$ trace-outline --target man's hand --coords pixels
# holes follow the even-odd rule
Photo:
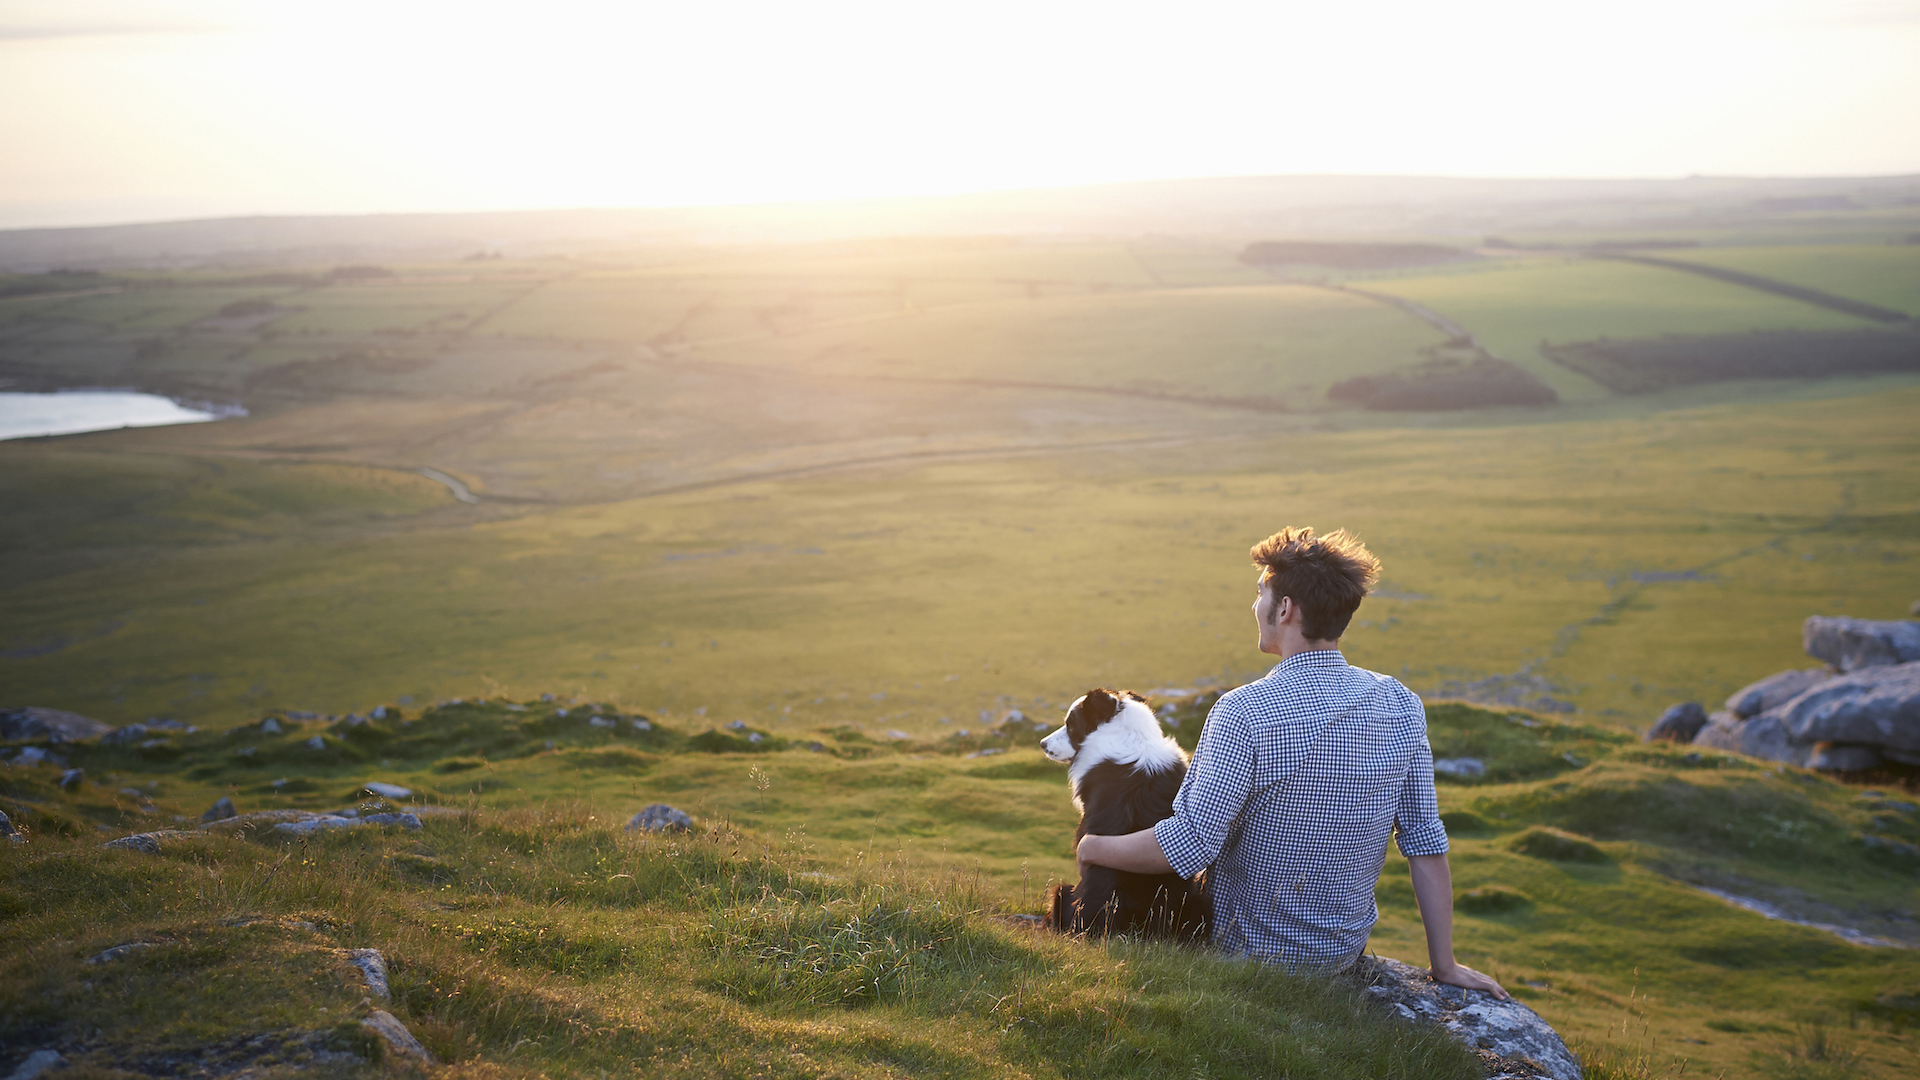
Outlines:
[[[1433,968],[1432,975],[1436,982],[1459,987],[1487,991],[1502,1000],[1511,1000],[1511,996],[1497,981],[1486,975],[1456,962],[1449,969]]]
[[[1088,864],[1105,866],[1118,870],[1147,874],[1168,873],[1172,871],[1152,830],[1146,829],[1134,833],[1117,836],[1088,835],[1082,838],[1076,850],[1079,871],[1084,879]]]

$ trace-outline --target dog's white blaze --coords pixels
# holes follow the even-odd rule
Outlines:
[[[1188,761],[1187,755],[1175,741],[1163,733],[1156,717],[1145,703],[1127,699],[1116,714],[1090,732],[1072,758],[1069,773],[1070,788],[1076,808],[1084,812],[1079,793],[1080,781],[1095,767],[1104,763],[1132,764],[1147,772],[1158,772]],[[1059,736],[1071,750],[1064,727],[1042,743]]]

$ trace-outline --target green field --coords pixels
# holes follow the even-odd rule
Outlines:
[[[1284,524],[1354,529],[1386,564],[1344,643],[1348,655],[1447,705],[1433,709],[1435,754],[1486,757],[1489,782],[1442,789],[1455,822],[1458,890],[1507,888],[1524,899],[1462,915],[1462,956],[1502,976],[1592,1056],[1650,1054],[1647,1074],[1887,1077],[1916,1067],[1901,1000],[1920,989],[1910,950],[1869,949],[1731,907],[1692,888],[1707,885],[1914,945],[1915,867],[1873,861],[1861,833],[1907,829],[1852,787],[1799,771],[1642,746],[1632,738],[1673,702],[1707,702],[1804,658],[1798,627],[1810,613],[1900,619],[1920,593],[1920,374],[1717,382],[1621,398],[1541,357],[1539,343],[1872,325],[1780,296],[1659,267],[1536,252],[1369,278],[1364,288],[1420,303],[1558,389],[1560,405],[1384,415],[1328,402],[1331,382],[1432,362],[1445,335],[1402,307],[1244,267],[1233,237],[960,238],[667,248],[465,263],[394,263],[391,276],[339,279],[324,266],[188,270],[107,275],[106,291],[0,299],[0,374],[10,388],[125,385],[247,406],[243,419],[0,443],[0,703],[62,707],[120,724],[167,716],[201,728],[156,756],[81,748],[91,785],[62,794],[50,770],[0,769],[0,805],[37,831],[29,853],[7,848],[0,936],[24,946],[6,1017],[79,993],[78,957],[150,929],[180,944],[124,992],[157,1017],[199,948],[311,951],[297,918],[341,946],[377,939],[418,967],[407,1015],[475,1075],[700,1072],[679,1049],[707,1039],[721,1075],[1082,1075],[1073,1055],[1145,1047],[1131,1075],[1277,1074],[1342,1041],[1344,999],[1139,946],[1034,942],[991,916],[1034,909],[1073,829],[1059,771],[1022,743],[988,760],[960,757],[1011,707],[1047,720],[1088,687],[1223,689],[1257,675],[1248,546]],[[957,923],[901,922],[900,934],[971,942],[927,986],[857,1011],[744,991],[767,974],[737,952],[784,904],[700,892],[743,881],[825,904],[868,900],[913,866],[959,875],[899,895],[964,909]],[[338,805],[375,771],[474,812],[410,838],[329,837],[268,887],[278,846],[203,839],[147,865],[90,850],[91,833],[194,814],[223,792],[243,808]],[[1805,248],[1698,248],[1662,253],[1914,311],[1920,248],[1834,246],[1844,228]],[[393,754],[327,726],[322,757],[302,757],[306,728],[269,743],[244,734],[276,709],[343,715],[383,703],[447,738]],[[694,892],[673,894],[668,854],[611,826],[655,798],[685,806],[715,831],[698,842]],[[565,1014],[628,1033],[601,1047],[557,1035],[531,1050],[444,992],[467,969],[538,1031],[570,1031]],[[526,926],[568,942],[632,939],[635,957],[580,971],[511,959]],[[51,898],[126,880],[129,865],[155,866],[149,898],[89,929]],[[1424,953],[1401,862],[1383,879],[1376,949],[1414,961]],[[663,731],[644,745],[549,720],[542,693],[654,720]],[[1062,991],[1082,1005],[1012,1028],[970,995],[975,978],[1005,995]],[[1546,861],[1512,849],[1533,825],[1571,829],[1600,845],[1593,865]],[[1249,1001],[1232,1037],[1212,1046],[1174,1019],[1207,995]],[[1394,1046],[1366,1044],[1323,1075],[1387,1075]],[[216,921],[251,911],[283,921],[225,945]],[[1808,1060],[1817,1022],[1865,1056]],[[675,968],[659,927],[696,934],[702,957]],[[647,998],[625,989],[624,963],[671,973]],[[190,914],[199,874],[228,883],[213,914]],[[705,1010],[726,1021],[649,1027],[635,1016]],[[457,909],[495,928],[448,937],[432,929]],[[464,504],[420,468],[457,476],[481,500]],[[228,304],[257,298],[279,311],[221,317]],[[651,886],[613,886],[609,859]],[[306,1009],[334,992],[284,986]],[[764,747],[726,733],[733,721],[766,734]],[[1324,997],[1312,1025],[1281,1019]]]

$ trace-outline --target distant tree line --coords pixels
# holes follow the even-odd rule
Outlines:
[[[1372,411],[1443,411],[1517,405],[1532,406],[1557,404],[1557,393],[1539,378],[1510,362],[1483,355],[1473,360],[1443,359],[1428,361],[1406,369],[1348,379],[1334,384],[1327,393],[1331,400],[1355,404]]]
[[[1542,352],[1556,362],[1621,394],[1644,394],[1684,385],[1744,378],[1816,378],[1834,375],[1888,372],[1920,372],[1920,332],[1871,330],[1839,331],[1775,330],[1736,334],[1679,336],[1626,340],[1607,340],[1561,345],[1542,344]]]

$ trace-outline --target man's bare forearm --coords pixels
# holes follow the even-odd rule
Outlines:
[[[1146,874],[1169,874],[1172,870],[1151,828],[1130,834],[1115,836],[1102,836],[1090,835],[1083,837],[1078,847],[1078,860],[1082,868],[1089,864],[1103,866],[1118,870]]]
[[[1410,856],[1408,860],[1413,887],[1426,935],[1432,975],[1438,982],[1486,990],[1505,1000],[1509,995],[1496,981],[1457,962],[1453,952],[1452,933],[1453,900],[1450,868],[1446,854],[1425,856]]]

